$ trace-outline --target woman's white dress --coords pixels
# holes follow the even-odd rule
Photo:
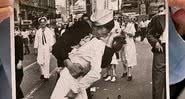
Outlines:
[[[86,89],[92,85],[95,82],[101,78],[101,64],[102,58],[104,51],[105,47],[105,43],[102,41],[95,38],[92,39],[92,40],[84,44],[84,45],[77,49],[73,51],[69,55],[69,57],[72,63],[79,63],[82,67],[86,68],[89,63],[91,68],[88,73],[84,76],[82,76],[76,79],[72,77],[72,76],[67,68],[64,68],[60,73],[60,77],[58,80],[50,99],[69,99],[65,97],[69,91],[71,89],[76,91],[76,93],[78,93],[77,97],[74,99],[88,99],[87,96]]]
[[[58,80],[54,90],[52,94],[50,99],[67,99],[69,98],[65,97],[70,90],[71,89],[75,88],[78,89],[78,82],[81,78],[76,79],[72,77],[68,69],[66,68],[64,68],[60,73],[60,78]],[[75,99],[88,99],[87,97],[86,90],[81,89],[79,94],[78,95]]]
[[[137,56],[135,43],[133,37],[135,34],[136,30],[134,24],[132,23],[128,23],[124,31],[125,31],[127,35],[126,36],[126,45],[123,47],[125,47],[124,51],[125,49],[125,53],[126,63],[128,67],[132,67],[137,65]],[[129,36],[128,34],[132,34],[133,36]]]
[[[119,65],[118,64],[118,60],[116,56],[116,54],[114,54],[112,58],[111,64]]]

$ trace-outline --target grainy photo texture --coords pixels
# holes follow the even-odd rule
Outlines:
[[[23,1],[16,0],[14,6],[14,27],[15,47],[16,99],[166,99],[166,68],[165,57],[166,53],[165,46],[167,37],[166,20],[166,9],[164,0],[21,0]]]

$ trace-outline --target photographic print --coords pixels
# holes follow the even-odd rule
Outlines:
[[[15,89],[16,95],[13,99],[166,99],[166,51],[167,35],[168,31],[166,25],[167,11],[166,2],[163,0],[16,0],[14,4],[14,33],[13,33],[15,48],[13,49],[15,52]]]

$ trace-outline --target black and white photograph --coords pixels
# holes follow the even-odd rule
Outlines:
[[[167,99],[166,82],[166,45],[168,36],[167,19],[167,10],[168,8],[165,0],[16,0],[14,4],[14,33],[13,31],[14,48],[12,49],[15,53],[15,94],[14,99]]]

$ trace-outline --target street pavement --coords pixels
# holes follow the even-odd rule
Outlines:
[[[93,99],[117,99],[118,95],[122,96],[121,97],[121,99],[152,99],[152,57],[151,48],[149,44],[145,41],[146,42],[136,42],[137,55],[137,59],[138,65],[133,68],[133,74],[132,72],[133,78],[133,80],[128,82],[126,78],[121,78],[122,72],[122,67],[121,62],[117,67],[117,80],[115,83],[107,82],[101,80],[94,85],[95,86],[98,88],[96,92],[93,95]]]
[[[147,41],[142,42],[136,41],[137,55],[137,60],[138,64],[132,70],[133,80],[128,82],[126,78],[121,78],[121,77],[123,70],[121,62],[119,62],[119,64],[116,68],[117,79],[115,83],[110,82],[106,82],[102,79],[95,83],[92,87],[96,89],[95,92],[92,92],[92,99],[117,99],[118,95],[122,97],[119,99],[152,99],[152,55],[151,48]],[[51,71],[52,75],[48,81],[40,80],[40,75],[41,75],[39,66],[36,62],[36,57],[33,52],[33,47],[32,45],[30,46],[31,52],[29,55],[25,55],[23,63],[24,67],[24,77],[21,86],[25,96],[25,99],[50,99],[50,95],[51,95],[57,81],[57,76],[55,70],[56,66],[57,68],[56,59],[51,54],[50,73]]]

